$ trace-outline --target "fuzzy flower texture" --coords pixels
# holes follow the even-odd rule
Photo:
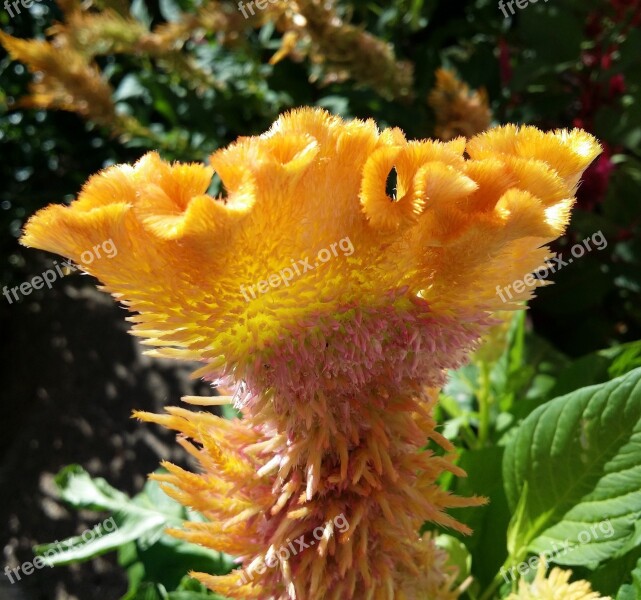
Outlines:
[[[496,291],[540,267],[550,255],[545,244],[564,232],[581,174],[601,150],[594,138],[580,130],[544,133],[533,127],[502,126],[470,139],[408,141],[399,129],[378,130],[373,120],[347,122],[318,109],[300,109],[280,117],[265,135],[244,138],[212,155],[210,164],[168,164],[151,152],[134,164],[111,167],[91,178],[71,206],[51,205],[29,220],[22,243],[79,260],[81,253],[111,238],[118,249],[117,256],[98,258],[85,268],[132,312],[133,332],[151,346],[153,355],[201,362],[196,375],[231,389],[244,419],[225,420],[210,413],[170,407],[165,415],[138,415],[180,432],[179,441],[203,467],[198,475],[166,463],[169,473],[157,477],[170,495],[205,515],[207,522],[188,522],[175,536],[239,557],[240,568],[225,576],[193,574],[211,589],[230,598],[322,600],[400,600],[457,598],[456,576],[430,534],[418,535],[425,521],[465,532],[467,528],[446,513],[449,508],[481,504],[484,499],[455,497],[439,488],[436,481],[444,471],[465,475],[453,462],[453,448],[436,430],[431,410],[447,369],[459,367],[495,320],[496,312],[521,308],[540,281],[503,303]],[[215,171],[227,190],[223,199],[206,195]],[[396,177],[395,192],[389,191],[392,172]]]
[[[524,580],[520,580],[518,593],[511,593],[506,600],[613,600],[609,597],[603,597],[598,593],[593,591],[589,582],[582,580],[572,583],[568,582],[573,572],[566,570],[562,570],[556,567],[552,569],[546,579],[547,563],[541,559],[534,581],[528,584]]]

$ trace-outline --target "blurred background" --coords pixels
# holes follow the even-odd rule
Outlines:
[[[113,163],[133,161],[152,148],[169,160],[206,161],[211,152],[240,136],[262,133],[281,112],[302,105],[317,105],[345,117],[374,118],[380,126],[400,126],[410,138],[471,136],[501,122],[528,123],[547,129],[581,127],[595,134],[605,150],[585,174],[569,232],[553,248],[567,256],[572,245],[601,232],[608,246],[590,251],[554,275],[555,285],[541,290],[528,312],[528,329],[559,363],[641,338],[641,0],[558,0],[508,6],[495,0],[293,1],[94,0],[28,0],[0,5],[0,203],[1,285],[12,288],[51,267],[54,257],[20,247],[17,240],[27,216],[50,202],[70,202],[89,175]],[[78,534],[97,521],[94,513],[70,510],[56,500],[55,473],[71,462],[133,496],[162,459],[182,460],[170,435],[130,420],[131,409],[159,410],[186,394],[208,392],[204,384],[188,380],[189,367],[143,357],[137,342],[126,334],[125,312],[98,290],[90,277],[74,272],[19,299],[0,297],[2,432],[0,439],[0,546],[3,550],[1,569],[33,559],[32,546]],[[0,573],[0,599],[120,599],[129,584],[113,553],[94,561],[66,568],[44,569],[14,586]]]

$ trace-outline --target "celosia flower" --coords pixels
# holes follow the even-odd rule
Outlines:
[[[211,165],[166,163],[151,152],[133,166],[114,166],[91,178],[71,207],[49,206],[28,222],[23,242],[79,260],[81,253],[110,238],[119,250],[113,258],[99,257],[85,268],[133,312],[134,332],[160,356],[201,361],[197,375],[236,389],[235,399],[245,418],[235,422],[175,408],[165,416],[139,415],[181,432],[181,443],[202,463],[202,474],[196,475],[170,465],[163,480],[169,493],[208,516],[207,523],[188,523],[179,536],[239,556],[243,569],[223,577],[195,574],[212,589],[234,598],[348,599],[352,598],[411,599],[426,596],[437,600],[457,597],[442,551],[416,533],[425,521],[465,531],[445,510],[481,501],[454,497],[437,487],[437,478],[445,471],[463,474],[452,462],[451,447],[435,429],[430,411],[447,369],[459,366],[491,324],[494,311],[517,308],[532,294],[536,281],[505,305],[495,291],[541,266],[550,254],[544,244],[563,232],[581,172],[600,151],[595,139],[579,130],[544,133],[531,127],[506,126],[466,141],[408,141],[397,128],[379,132],[372,121],[345,122],[320,110],[302,109],[281,117],[265,135],[243,139],[211,156]],[[225,185],[227,197],[215,199],[206,194],[215,169]],[[309,547],[297,553],[279,551],[303,536]],[[392,169],[397,173],[397,191],[389,197],[385,185]],[[340,533],[332,523],[341,514],[350,528]],[[323,532],[315,546],[312,532]],[[427,440],[437,447],[423,451]]]
[[[97,56],[112,54],[146,55],[155,59],[155,65],[171,74],[180,76],[188,86],[200,92],[212,88],[223,89],[226,85],[201,65],[185,47],[187,40],[198,41],[204,33],[216,33],[219,43],[236,46],[244,40],[247,29],[257,28],[272,22],[282,33],[281,47],[271,59],[272,65],[288,56],[298,60],[308,56],[313,65],[313,80],[321,78],[325,84],[350,78],[371,88],[384,97],[411,101],[413,85],[413,64],[397,59],[391,45],[362,29],[344,21],[331,2],[315,0],[272,0],[260,9],[248,1],[235,6],[217,2],[204,2],[197,10],[181,13],[169,22],[160,23],[152,28],[128,13],[126,2],[122,6],[92,7],[90,11],[75,0],[59,3],[63,19],[48,29],[49,40],[23,40],[0,32],[0,42],[14,59],[23,62],[37,77],[30,87],[31,93],[18,102],[18,106],[70,111],[110,129],[116,135],[141,136],[153,139],[154,135],[131,116],[116,114],[113,99],[113,91],[94,60]]]
[[[428,103],[434,109],[436,117],[435,136],[442,140],[448,141],[460,136],[469,138],[486,130],[490,127],[492,116],[486,91],[482,89],[473,91],[452,72],[446,69],[439,69],[436,73],[436,84],[428,97]]]
[[[278,28],[284,33],[281,47],[271,61],[273,65],[288,55],[307,54],[315,67],[314,79],[320,74],[324,83],[332,83],[352,78],[357,82],[368,86],[387,99],[413,100],[414,65],[408,61],[397,59],[392,45],[357,26],[347,23],[336,9],[336,1],[297,0],[283,3],[286,9],[277,23]]]
[[[0,42],[15,61],[19,60],[25,63],[31,72],[40,74],[40,79],[30,85],[31,94],[20,101],[20,106],[48,109],[55,109],[76,112],[102,125],[111,126],[117,121],[114,104],[111,97],[113,89],[101,76],[97,66],[72,47],[58,47],[44,40],[25,40],[13,37],[0,31]]]
[[[547,565],[545,561],[541,559],[534,582],[528,584],[522,579],[519,583],[518,593],[511,594],[506,600],[612,600],[608,597],[602,597],[598,592],[593,592],[590,583],[584,580],[569,583],[572,572],[568,570],[562,570],[556,567],[552,569],[548,577],[546,578]]]

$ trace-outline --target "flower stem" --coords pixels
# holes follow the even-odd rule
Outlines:
[[[479,447],[484,447],[489,437],[490,423],[491,416],[490,412],[492,401],[492,397],[490,387],[490,369],[488,363],[482,362],[480,366],[478,398],[479,406],[479,434],[478,439],[479,443]]]
[[[481,596],[479,600],[489,600],[492,598],[504,579],[502,572],[503,568],[508,567],[511,562],[510,557],[504,562],[504,563],[495,576],[491,583]]]

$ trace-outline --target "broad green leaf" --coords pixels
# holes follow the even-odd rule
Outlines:
[[[163,584],[166,589],[171,590],[177,589],[185,575],[191,571],[204,572],[212,574],[225,574],[232,570],[234,563],[228,555],[177,539],[164,534],[155,544],[143,549],[139,549],[139,560],[143,563],[145,570],[145,579]]]
[[[186,514],[158,488],[157,484],[150,482],[146,487],[146,491],[153,495],[142,494],[133,500],[109,485],[105,480],[100,478],[92,479],[90,475],[78,465],[72,465],[63,469],[55,478],[62,499],[74,508],[111,512],[113,516],[94,528],[60,543],[39,545],[35,549],[36,554],[42,556],[48,565],[54,566],[83,561],[116,549],[132,541],[146,540],[150,543],[161,535],[163,530],[169,525],[180,526]]]
[[[121,563],[132,569],[132,574],[139,579],[149,575],[151,561],[145,558],[148,554],[154,557],[153,581],[166,582],[169,589],[173,589],[190,569],[198,567],[213,573],[227,573],[233,566],[230,558],[223,554],[172,538],[163,532],[169,526],[179,527],[185,519],[200,519],[199,515],[191,513],[164,493],[156,482],[148,481],[142,493],[132,499],[112,487],[101,478],[94,479],[78,465],[72,465],[62,470],[56,479],[62,499],[75,508],[111,512],[112,516],[101,523],[93,529],[59,543],[37,546],[35,550],[51,566],[83,561],[107,552],[121,549]],[[144,575],[134,568],[137,560],[145,564]]]
[[[508,555],[511,557],[520,557],[519,547],[520,543],[519,535],[524,526],[524,521],[526,518],[526,511],[528,496],[528,482],[525,482],[517,505],[514,510],[507,532],[507,545]]]
[[[632,583],[623,585],[619,590],[615,600],[638,600],[641,596],[641,560],[639,560],[635,569],[632,574]]]
[[[141,594],[157,592],[161,594],[162,599],[183,600],[206,598],[213,600],[225,600],[224,598],[209,591],[196,580],[186,574],[193,570],[206,572],[212,574],[227,574],[233,567],[233,562],[227,555],[209,550],[168,536],[164,536],[159,542],[148,548],[141,549],[132,563],[128,563],[127,569],[130,585],[129,590],[122,600],[138,600]],[[120,565],[124,564],[126,551],[121,549],[119,557]]]
[[[630,584],[632,581],[632,573],[641,559],[641,547],[637,547],[625,555],[609,560],[594,571],[590,572],[584,569],[584,577],[589,578],[592,583],[594,589],[602,593],[615,597],[622,584]]]
[[[141,515],[137,514],[129,514],[124,511],[115,515],[109,519],[117,525],[116,529],[106,528],[101,524],[79,536],[72,537],[59,543],[38,545],[34,549],[36,555],[42,556],[48,566],[56,566],[85,561],[105,553],[116,550],[121,546],[149,534],[150,530],[162,531],[166,522],[163,516],[158,514]]]
[[[528,339],[528,353],[532,355],[534,347],[539,346],[545,352],[545,361],[532,356],[527,359],[528,364],[537,364],[537,377],[533,380],[526,397],[515,404],[512,411],[516,417],[525,418],[530,412],[550,399],[566,394],[579,388],[606,382],[641,366],[641,340],[601,350],[586,355],[572,362],[549,347],[543,347],[546,343],[532,335]],[[550,363],[555,367],[550,371]]]
[[[75,509],[88,509],[96,511],[115,511],[130,500],[128,496],[109,485],[103,478],[93,478],[80,465],[69,465],[61,470],[56,476],[54,481],[60,493],[60,498]]]
[[[480,495],[488,498],[489,502],[485,506],[452,510],[452,515],[473,529],[473,535],[460,537],[472,555],[472,575],[484,586],[488,585],[492,580],[507,556],[505,535],[510,517],[503,488],[501,469],[502,456],[504,449],[500,447],[489,447],[478,450],[462,450],[458,465],[468,473],[467,478],[454,478],[455,485],[452,492],[460,496]]]
[[[123,600],[187,600],[205,597],[215,599],[219,597],[209,593],[201,584],[187,577],[187,573],[193,570],[216,574],[226,574],[235,566],[230,556],[168,536],[164,531],[169,526],[179,527],[185,519],[202,520],[202,516],[188,510],[164,493],[156,481],[148,481],[140,494],[132,499],[115,489],[102,479],[94,479],[78,465],[72,465],[62,470],[56,478],[62,499],[75,508],[112,512],[111,516],[94,529],[60,543],[38,546],[35,551],[51,566],[83,561],[109,551],[119,550],[119,564],[128,571],[129,588]],[[172,592],[180,592],[183,596],[172,596]]]
[[[511,529],[513,548],[510,556],[516,561],[522,560],[529,553],[544,553],[557,563],[567,565],[583,565],[591,568],[629,548],[635,534],[634,522],[641,512],[641,465],[638,460],[641,450],[641,369],[637,369],[624,376],[605,384],[585,388],[551,401],[535,410],[521,425],[506,447],[503,464],[504,488],[513,514],[520,500],[524,508],[518,520],[514,514]]]
[[[556,385],[551,392],[556,396],[568,393],[581,387],[602,383],[619,376],[641,366],[641,340],[598,351],[587,355],[575,361],[566,369],[559,374]]]

